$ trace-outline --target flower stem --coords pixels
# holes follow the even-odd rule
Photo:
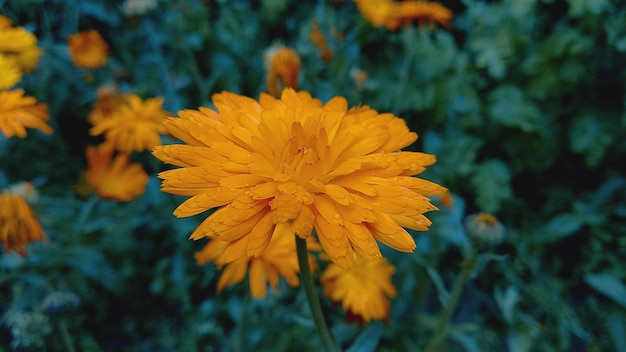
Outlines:
[[[313,277],[309,265],[308,254],[306,240],[296,235],[296,241],[297,255],[300,271],[301,280],[314,321],[326,351],[330,352],[339,351],[341,350],[326,325],[323,313],[316,292]]]
[[[59,324],[59,329],[64,343],[67,351],[70,352],[75,352],[74,345],[73,347],[72,339],[67,328],[67,325],[64,319],[60,319]]]
[[[430,352],[438,351],[439,346],[447,334],[447,327],[457,304],[464,285],[470,277],[476,262],[477,251],[473,249],[472,250],[468,257],[461,264],[462,268],[454,284],[452,291],[445,304],[444,309],[441,314],[435,331],[429,342],[425,351]]]

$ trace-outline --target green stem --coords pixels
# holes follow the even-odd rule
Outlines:
[[[59,324],[60,333],[64,343],[67,351],[70,352],[75,352],[71,337],[68,331],[66,323],[64,319],[60,319]]]
[[[446,336],[448,325],[457,304],[464,285],[470,277],[476,262],[477,251],[473,249],[468,257],[462,262],[462,269],[455,282],[451,293],[446,302],[443,310],[439,318],[438,324],[426,348],[426,352],[433,352],[437,351],[440,344]]]
[[[339,351],[341,350],[326,325],[323,312],[322,312],[320,303],[318,299],[312,274],[309,265],[308,254],[306,240],[296,235],[296,247],[302,285],[304,288],[307,300],[316,326],[325,348],[327,352]]]

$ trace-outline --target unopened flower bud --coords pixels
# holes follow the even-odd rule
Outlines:
[[[504,226],[500,223],[496,217],[488,213],[479,213],[468,216],[465,220],[465,229],[470,240],[473,244],[479,247],[489,247],[497,245],[503,240],[505,233]]]
[[[67,313],[73,310],[79,305],[80,301],[79,297],[73,292],[68,292],[56,291],[48,294],[44,299],[41,305],[42,311],[43,313],[51,315]]]

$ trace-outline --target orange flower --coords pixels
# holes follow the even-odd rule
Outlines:
[[[39,240],[47,242],[47,238],[42,228],[35,215],[27,203],[22,194],[9,192],[8,190],[4,190],[0,195],[0,240],[3,244],[6,252],[14,251],[23,256],[26,255],[26,248],[28,244],[34,241]]]
[[[380,0],[354,0],[361,14],[375,27],[379,27],[383,26],[389,30],[395,30],[409,23],[413,20],[417,20],[420,25],[437,22],[447,28],[450,28],[450,22],[453,16],[452,11],[439,3],[426,1],[406,1]]]
[[[28,73],[37,65],[42,52],[37,46],[37,39],[34,34],[21,27],[12,27],[12,23],[10,19],[0,15],[0,54],[6,59],[10,59],[19,71],[21,79],[21,73]],[[5,89],[10,88],[5,85]],[[1,71],[4,76],[4,70]],[[5,78],[1,80],[7,80]]]
[[[155,147],[153,154],[164,162],[182,167],[159,173],[163,192],[190,197],[173,212],[178,217],[192,216],[219,206],[191,235],[192,239],[217,238],[228,242],[229,262],[244,256],[262,256],[272,237],[281,236],[308,238],[315,231],[323,249],[332,261],[347,269],[355,264],[353,249],[367,259],[376,260],[382,258],[377,241],[402,252],[411,252],[416,248],[414,239],[404,228],[425,232],[432,222],[423,214],[436,208],[427,197],[444,193],[445,188],[431,182],[414,177],[436,161],[434,155],[400,150],[417,140],[417,134],[409,131],[404,120],[389,113],[380,114],[366,106],[349,109],[345,98],[335,97],[324,104],[306,92],[285,88],[279,100],[263,93],[258,102],[250,98],[226,92],[212,96],[217,112],[206,108],[180,111],[179,118],[169,118],[164,122],[170,133],[185,143]]]
[[[13,91],[0,91],[0,131],[8,138],[16,134],[20,138],[25,138],[27,134],[26,128],[35,128],[47,134],[52,134],[52,128],[46,122],[49,118],[47,104],[41,103],[37,103],[36,99],[32,97],[24,96],[24,89],[20,89]]]
[[[383,320],[388,318],[390,303],[388,298],[396,298],[396,289],[390,280],[396,269],[384,259],[377,261],[368,261],[356,255],[356,265],[350,269],[345,269],[333,263],[329,264],[320,277],[320,281],[324,288],[324,295],[335,302],[341,302],[344,310],[350,316],[354,316],[365,322],[372,320]]]
[[[149,178],[147,173],[143,169],[140,164],[131,164],[127,154],[118,154],[113,158],[114,150],[110,144],[103,144],[97,147],[88,147],[86,153],[88,168],[86,175],[87,182],[101,199],[106,199],[127,202],[132,200],[144,193]]]
[[[96,125],[112,116],[122,107],[130,103],[131,97],[134,94],[126,93],[120,93],[116,86],[109,85],[105,85],[98,90],[97,96],[97,100],[92,110],[87,116],[87,120],[91,125]]]
[[[278,97],[283,88],[288,87],[295,89],[297,88],[300,65],[300,58],[294,50],[280,45],[268,49],[265,55],[265,60],[268,66],[267,87],[269,94],[275,97]]]
[[[209,262],[215,263],[223,271],[217,285],[217,293],[221,292],[224,288],[242,282],[249,268],[249,284],[252,297],[257,298],[265,298],[268,284],[273,288],[277,288],[281,275],[291,287],[297,287],[299,283],[299,268],[296,251],[295,236],[274,236],[262,256],[256,257],[245,256],[231,262],[227,261],[232,248],[228,249],[229,242],[213,239],[199,252],[194,255],[199,266]],[[307,246],[310,250],[319,250],[319,245],[310,236]],[[309,253],[309,264],[312,271],[316,268],[315,258]]]
[[[327,43],[326,38],[320,29],[319,25],[315,20],[311,24],[311,30],[309,38],[312,43],[315,44],[322,57],[322,61],[326,62],[332,60],[333,53]]]
[[[164,119],[170,114],[162,109],[163,99],[160,97],[143,100],[135,94],[128,94],[116,98],[106,109],[111,108],[110,115],[106,118],[91,115],[90,118],[95,124],[89,131],[90,135],[95,136],[104,134],[106,140],[114,145],[117,150],[124,153],[139,152],[152,149],[153,147],[161,144],[160,135],[167,132],[166,128],[163,124]]]
[[[69,36],[68,41],[69,50],[72,60],[77,67],[88,68],[98,68],[104,66],[106,63],[109,47],[97,30],[90,30],[88,31],[80,32],[74,35]]]

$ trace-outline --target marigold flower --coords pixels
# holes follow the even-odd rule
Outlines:
[[[7,58],[14,60],[14,64],[19,68],[20,74],[30,72],[33,68],[37,66],[39,59],[43,52],[37,46],[37,39],[34,34],[21,27],[12,27],[12,21],[5,17],[0,17],[0,54]]]
[[[98,89],[96,102],[93,108],[87,116],[87,121],[92,125],[96,125],[112,116],[114,116],[118,109],[128,104],[134,94],[128,93],[121,93],[115,85],[104,85]]]
[[[89,131],[90,135],[95,136],[104,134],[106,140],[114,145],[117,150],[124,153],[139,152],[152,149],[154,147],[161,144],[160,135],[167,132],[166,128],[163,124],[164,119],[170,114],[166,111],[162,110],[163,98],[159,97],[155,98],[150,98],[145,101],[135,94],[127,94],[113,99],[120,99],[112,102],[109,107],[100,106],[105,109],[111,108],[111,116],[104,118],[90,116],[91,121],[96,123]],[[123,99],[124,105],[119,101]]]
[[[27,134],[26,128],[35,128],[47,134],[52,134],[52,128],[46,122],[49,118],[47,104],[42,103],[38,103],[34,97],[24,96],[24,89],[19,89],[12,91],[0,91],[0,131],[8,138],[16,135],[20,138],[25,138]]]
[[[92,146],[88,147],[86,151],[86,155],[88,166],[86,177],[87,182],[101,199],[106,199],[127,202],[132,200],[144,193],[149,177],[140,164],[130,163],[129,155],[125,154],[118,154],[113,158],[114,150],[112,145],[104,143],[96,147]]]
[[[262,255],[272,237],[298,235],[302,238],[310,237],[314,228],[322,248],[334,262],[347,269],[354,265],[353,249],[367,259],[376,260],[382,258],[377,241],[399,251],[410,252],[415,249],[414,239],[404,228],[426,231],[431,223],[423,214],[436,208],[426,196],[441,194],[446,189],[429,181],[413,177],[435,162],[434,155],[399,150],[417,140],[417,134],[409,131],[404,121],[390,113],[381,114],[366,106],[348,109],[345,97],[334,97],[325,104],[304,91],[298,92],[286,87],[279,100],[262,93],[258,102],[250,98],[227,92],[214,95],[213,102],[218,111],[202,107],[197,110],[179,111],[179,118],[168,118],[165,122],[170,134],[186,143],[155,147],[153,154],[161,161],[182,167],[159,173],[163,192],[190,197],[173,212],[179,217],[191,216],[219,206],[191,235],[191,239],[216,238],[229,242],[225,262],[231,262],[245,255],[258,257]]]
[[[395,30],[416,19],[420,25],[437,22],[449,29],[453,14],[451,10],[437,2],[423,1],[406,1],[380,0],[354,0],[363,17],[370,21],[374,27],[379,27],[383,26],[389,30]]]
[[[322,32],[317,22],[313,21],[311,24],[311,31],[309,37],[310,41],[315,44],[317,48],[320,53],[322,60],[326,62],[332,60],[333,53],[327,43],[326,38]]]
[[[299,268],[296,250],[295,236],[274,236],[261,256],[255,257],[244,256],[232,262],[228,262],[229,253],[224,251],[232,251],[232,247],[228,249],[229,242],[216,239],[211,239],[203,249],[195,254],[197,264],[202,265],[212,261],[223,271],[217,285],[217,293],[221,292],[224,288],[242,282],[249,268],[249,284],[252,297],[257,298],[265,298],[268,284],[273,288],[277,288],[281,275],[291,287],[297,287],[299,283]],[[308,237],[308,250],[319,250],[319,246],[312,237]],[[309,265],[312,271],[316,269],[316,263],[314,256],[309,253]]]
[[[9,89],[21,81],[22,77],[22,73],[19,66],[14,58],[9,57],[2,54],[0,54],[0,72],[3,72],[0,76],[0,90],[4,90]]]
[[[354,316],[365,322],[372,320],[383,320],[388,318],[390,303],[388,298],[395,298],[397,293],[395,287],[390,280],[396,269],[384,259],[376,262],[368,261],[356,255],[356,265],[350,269],[345,269],[333,263],[329,264],[320,277],[320,282],[323,286],[325,296],[336,302],[341,302],[344,310],[350,316]]]
[[[23,195],[16,193],[12,193],[5,189],[0,195],[0,241],[3,243],[5,251],[14,251],[25,257],[26,253],[26,248],[28,244],[34,241],[42,241],[47,242],[47,238],[43,230],[34,213],[25,200]]]
[[[97,30],[89,30],[68,36],[68,45],[70,54],[73,62],[77,67],[88,68],[98,68],[104,66],[106,63],[109,49],[108,45]]]
[[[281,45],[277,45],[269,49],[265,54],[264,58],[268,68],[267,83],[267,87],[269,94],[275,97],[279,96],[283,88],[287,87],[297,89],[299,71],[300,67],[300,58],[294,50]]]

